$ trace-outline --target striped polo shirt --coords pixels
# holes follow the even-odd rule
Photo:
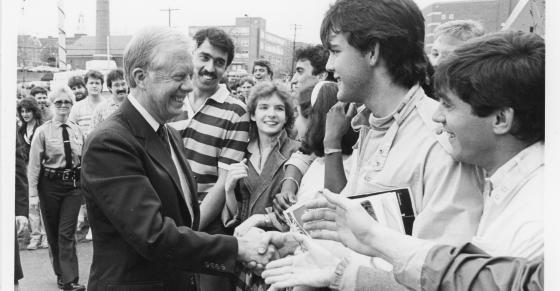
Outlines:
[[[194,113],[187,97],[183,108],[184,113],[179,121],[168,123],[180,132],[186,149],[188,162],[194,174],[197,178],[199,198],[201,202],[208,191],[215,183],[218,177],[218,168],[226,169],[229,164],[240,162],[243,158],[248,143],[249,117],[246,105],[239,100],[231,97],[225,86],[221,85],[218,91],[206,100],[204,104]]]
[[[85,138],[91,132],[92,128],[91,126],[92,122],[92,117],[95,110],[98,105],[103,103],[103,101],[97,104],[93,104],[90,100],[91,96],[87,96],[86,98],[82,100],[75,103],[72,108],[68,119],[78,124]]]

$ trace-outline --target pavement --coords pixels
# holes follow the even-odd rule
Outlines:
[[[39,290],[44,291],[59,291],[56,281],[56,277],[52,269],[52,267],[48,249],[26,250],[22,244],[20,247],[20,255],[24,276],[24,278],[19,281],[20,291],[35,291]],[[87,282],[89,275],[93,252],[93,246],[91,242],[82,242],[77,244],[77,252],[79,267],[79,283],[87,286]]]

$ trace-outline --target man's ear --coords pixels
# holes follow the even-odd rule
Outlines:
[[[504,135],[509,133],[512,129],[514,125],[514,108],[506,107],[496,110],[493,125],[494,133],[498,135]]]
[[[369,62],[370,66],[374,66],[380,63],[380,47],[379,42],[376,42],[376,43],[373,49],[369,53],[368,51],[369,57]]]
[[[132,77],[138,87],[143,89],[144,87],[144,81],[146,78],[146,72],[144,69],[140,68],[135,68],[132,72]]]

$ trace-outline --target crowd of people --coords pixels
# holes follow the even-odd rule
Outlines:
[[[140,30],[125,48],[123,67],[104,75],[95,70],[68,79],[68,85],[48,91],[38,86],[18,102],[16,202],[16,234],[29,225],[31,230],[30,250],[48,246],[58,287],[64,290],[86,290],[79,282],[76,239],[93,240],[93,257],[87,286],[89,290],[307,290],[326,288],[345,290],[543,290],[544,71],[545,40],[534,33],[506,31],[487,34],[477,21],[453,20],[438,26],[430,53],[425,53],[424,17],[412,0],[371,1],[367,0],[337,0],[326,13],[320,31],[322,44],[297,49],[294,76],[287,82],[275,79],[273,65],[263,58],[255,61],[250,75],[228,80],[225,75],[234,57],[234,42],[226,32],[217,28],[201,29],[192,38],[171,28],[149,27]],[[396,192],[404,191],[414,214],[399,212],[395,221],[404,221],[401,228],[386,222],[382,215],[395,205],[360,203],[356,198]],[[107,99],[101,95],[104,82],[111,94]],[[16,284],[23,274],[16,265]],[[399,197],[397,211],[405,207]]]

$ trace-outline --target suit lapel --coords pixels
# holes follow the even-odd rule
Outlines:
[[[171,178],[177,191],[179,198],[184,205],[187,211],[184,212],[188,213],[188,208],[184,199],[177,170],[170,154],[166,149],[164,142],[159,137],[148,123],[130,102],[127,98],[120,107],[120,109],[129,120],[129,125],[132,130],[132,132],[139,140],[141,143],[143,140],[144,147],[148,153],[156,163],[166,171]],[[188,217],[191,215],[185,215],[186,221],[193,221]]]
[[[252,211],[255,204],[261,197],[263,194],[271,185],[272,180],[277,171],[282,167],[287,159],[280,151],[281,143],[278,143],[273,151],[269,155],[261,172],[260,176],[255,175],[254,179],[249,179],[249,188],[254,189],[254,193],[250,198],[250,211]]]
[[[200,217],[199,212],[197,190],[197,183],[194,177],[193,173],[188,164],[186,156],[184,150],[183,144],[179,136],[172,128],[169,132],[170,142],[175,152],[178,156],[177,157],[185,175],[185,177],[190,194],[190,199],[193,211],[192,224],[192,229],[197,229]]]

